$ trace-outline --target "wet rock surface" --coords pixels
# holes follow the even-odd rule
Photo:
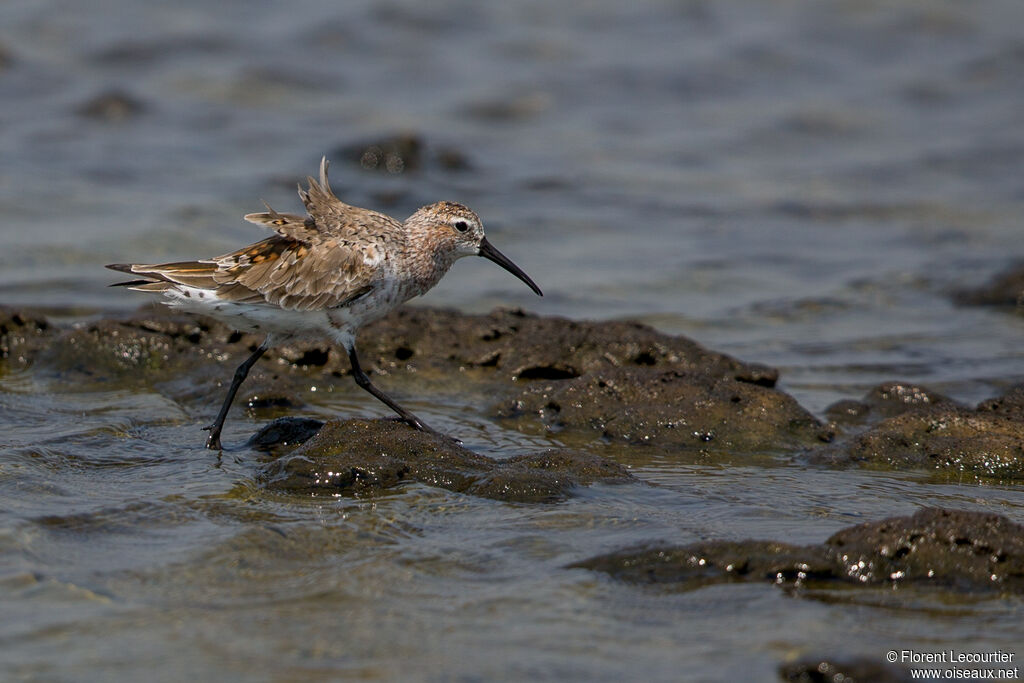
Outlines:
[[[851,399],[839,401],[826,408],[826,416],[837,423],[845,425],[859,425],[868,422],[876,422],[882,418],[894,416],[916,408],[936,405],[952,407],[958,405],[950,399],[925,387],[906,382],[890,381],[881,384],[871,390],[860,401]]]
[[[276,449],[302,444],[314,437],[324,425],[323,421],[310,418],[292,417],[283,417],[272,421],[263,427],[249,439],[247,445],[258,450],[272,451]]]
[[[778,371],[758,364],[749,364],[704,348],[689,339],[662,334],[641,324],[614,322],[582,322],[553,317],[539,317],[516,310],[497,310],[487,315],[466,315],[447,310],[403,308],[361,330],[357,346],[365,368],[384,374],[396,371],[442,374],[475,369],[507,380],[568,380],[593,370],[621,367],[653,367],[695,372],[711,377],[727,377],[767,387],[775,386]],[[152,306],[130,316],[99,320],[65,331],[48,363],[62,370],[99,363],[101,371],[124,373],[144,366],[158,377],[178,371],[176,359],[192,364],[205,359],[233,368],[263,340],[260,335],[242,334],[210,319],[175,313],[161,306]],[[284,345],[268,352],[265,358],[290,366],[290,372],[349,374],[346,354],[323,341]]]
[[[517,310],[497,310],[487,315],[463,315],[451,311],[407,308],[366,327],[358,345],[364,366],[374,375],[395,375],[381,384],[395,385],[405,381],[433,382],[444,391],[479,390],[494,402],[483,409],[513,429],[555,435],[569,431],[597,443],[656,446],[665,451],[798,452],[803,461],[835,467],[854,465],[903,469],[923,469],[961,477],[965,472],[981,478],[1014,479],[1024,478],[1024,388],[1018,387],[971,410],[925,387],[901,382],[882,383],[859,401],[843,401],[827,409],[833,425],[825,426],[774,385],[777,372],[705,349],[689,339],[661,334],[643,325],[620,322],[581,322],[530,315]],[[212,417],[236,366],[260,344],[260,336],[238,333],[218,323],[152,306],[130,315],[100,319],[66,328],[53,326],[39,313],[9,309],[0,310],[0,353],[11,362],[30,364],[76,388],[105,385],[154,389],[192,411]],[[311,342],[274,348],[254,367],[234,404],[258,419],[272,419],[303,408],[311,386],[352,382],[346,354],[323,343]],[[828,445],[836,425],[847,432]]]
[[[992,590],[1019,593],[1024,591],[1024,526],[997,514],[935,508],[926,508],[911,516],[866,523],[839,531],[826,541],[825,546],[844,572],[847,580],[863,583],[909,583],[939,585],[961,591]]]
[[[40,354],[39,361],[46,369],[80,379],[93,378],[100,381],[151,383],[192,374],[201,366],[204,373],[210,371],[210,366],[243,349],[238,337],[234,337],[225,326],[153,307],[133,316],[101,319],[64,330],[54,344]]]
[[[0,307],[0,360],[22,364],[29,363],[41,349],[48,345],[56,330],[43,315],[30,311],[7,307]]]
[[[382,372],[413,363],[419,372],[490,369],[500,377],[519,380],[519,395],[494,405],[493,413],[523,428],[563,429],[567,427],[591,431],[597,436],[634,443],[659,443],[663,445],[705,445],[709,442],[739,449],[773,448],[796,442],[811,443],[828,436],[818,421],[787,395],[773,389],[778,374],[774,369],[741,361],[706,349],[688,339],[661,334],[644,325],[621,322],[590,323],[532,316],[519,311],[497,311],[485,316],[463,316],[445,311],[404,310],[368,328],[360,346]]]
[[[977,413],[990,413],[1003,416],[1016,421],[1024,422],[1024,383],[1010,388],[1007,392],[1000,396],[982,401],[977,407]]]
[[[373,358],[379,368],[390,369],[410,363],[422,368],[491,368],[502,377],[523,380],[559,380],[575,378],[593,370],[621,367],[650,367],[697,371],[712,376],[728,376],[765,386],[774,386],[778,376],[777,371],[762,365],[744,363],[728,356],[707,350],[689,339],[662,334],[647,326],[635,323],[574,321],[555,317],[540,317],[517,310],[499,309],[487,315],[463,315],[452,311],[404,308],[367,327],[360,337],[360,352]]]
[[[291,454],[267,464],[259,478],[270,490],[306,495],[370,494],[411,482],[417,482],[462,493],[511,502],[551,502],[566,499],[574,487],[597,482],[623,482],[633,479],[624,467],[595,456],[567,451],[551,451],[537,455],[522,455],[501,462],[476,454],[447,437],[420,432],[397,420],[331,420],[310,440]]]
[[[927,586],[962,592],[1024,592],[1024,527],[1002,516],[970,511],[926,508],[913,515],[862,524],[839,531],[821,545],[801,546],[769,541],[716,541],[615,552],[582,561],[569,566],[604,572],[622,581],[645,584],[670,584],[689,589],[712,583],[735,581],[762,581],[786,585],[824,586],[833,583],[860,586]]]
[[[814,443],[829,436],[820,423],[787,395],[775,390],[726,376],[651,367],[599,369],[575,379],[554,383],[547,382],[528,387],[517,397],[498,407],[497,415],[529,424],[539,422],[550,430],[589,430],[603,438],[632,443],[651,443],[663,446],[724,447],[736,450],[769,449],[795,443]]]
[[[772,388],[778,375],[775,370],[710,351],[687,339],[661,334],[643,325],[618,322],[593,323],[532,316],[516,310],[499,310],[487,315],[463,315],[449,311],[411,308],[398,311],[364,329],[358,344],[365,367],[375,373],[477,383],[497,396],[519,392],[520,396],[502,401],[493,411],[528,428],[577,428],[623,442],[698,446],[709,443],[740,449],[772,448],[824,438],[822,426],[789,396]],[[43,364],[53,371],[81,382],[117,382],[135,386],[153,386],[176,400],[209,409],[239,363],[259,345],[260,336],[237,333],[211,320],[182,315],[156,307],[125,318],[97,320],[63,332],[42,357]],[[255,366],[238,399],[253,410],[299,408],[310,379],[334,381],[349,374],[348,359],[340,350],[314,342],[274,348]]]
[[[810,462],[835,466],[859,465],[905,469],[924,469],[951,476],[971,475],[985,478],[1024,479],[1024,387],[1015,387],[1004,396],[984,401],[975,409],[967,408],[920,387],[888,382],[871,392],[865,400],[856,404],[864,409],[856,419],[864,421],[868,415],[889,415],[864,431],[829,447],[810,451],[806,457]],[[830,414],[851,410],[848,402],[843,406],[830,408]]]

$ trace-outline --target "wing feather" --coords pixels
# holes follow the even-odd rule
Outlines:
[[[320,231],[313,219],[295,214],[285,214],[276,212],[267,204],[268,212],[246,214],[243,218],[249,222],[267,227],[286,237],[309,243],[321,240]]]
[[[370,265],[355,250],[339,245],[328,248],[313,249],[298,241],[279,236],[274,236],[237,252],[230,253],[215,259],[218,265],[214,278],[220,287],[237,286],[260,294],[267,303],[294,310],[314,310],[341,306],[372,290],[382,276],[380,264]]]
[[[399,238],[403,233],[402,224],[386,215],[346,204],[335,196],[328,181],[328,163],[325,156],[321,161],[319,179],[308,177],[308,189],[299,188],[299,194],[309,216],[278,212],[266,204],[267,212],[247,214],[245,220],[274,230],[277,234],[242,249],[209,260],[147,265],[116,264],[111,268],[152,279],[152,283],[131,283],[148,291],[159,291],[178,285],[214,290],[220,298],[244,303],[264,303],[294,310],[315,310],[347,305],[371,292],[383,279],[385,240]]]

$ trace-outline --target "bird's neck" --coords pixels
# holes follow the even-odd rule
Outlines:
[[[450,252],[431,249],[429,245],[412,240],[408,243],[403,255],[403,269],[408,276],[409,282],[409,298],[422,294],[434,287],[448,271],[456,260],[456,256]]]

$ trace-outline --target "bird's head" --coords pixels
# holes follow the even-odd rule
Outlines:
[[[543,296],[542,291],[520,268],[490,244],[485,235],[482,222],[477,214],[466,206],[453,202],[443,201],[420,208],[405,223],[407,230],[421,242],[426,242],[433,253],[451,261],[466,256],[474,255],[483,257],[497,264],[519,278],[539,296]]]

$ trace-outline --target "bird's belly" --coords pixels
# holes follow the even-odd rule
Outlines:
[[[332,328],[342,335],[347,334],[354,335],[359,328],[382,317],[402,303],[397,287],[382,287],[369,295],[359,299],[346,306],[327,310],[327,317]]]
[[[208,316],[242,332],[274,335],[282,341],[291,339],[320,338],[331,335],[331,326],[325,311],[288,310],[265,304],[241,303],[218,299],[213,292],[191,288],[167,290],[167,305],[185,312]]]

